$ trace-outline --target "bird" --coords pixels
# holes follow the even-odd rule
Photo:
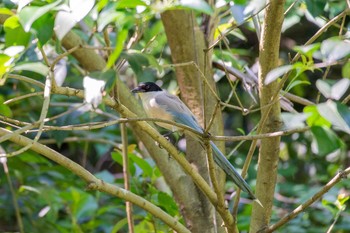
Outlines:
[[[144,82],[137,84],[139,85],[130,91],[133,93],[137,93],[141,100],[144,109],[148,117],[171,121],[185,125],[200,133],[204,133],[204,129],[200,125],[192,112],[177,96],[173,95],[162,89],[158,85],[153,82]],[[248,194],[250,199],[257,200],[251,188],[234,167],[227,159],[225,155],[220,150],[213,141],[209,141],[214,154],[214,160],[219,167],[224,170],[226,174],[230,177],[239,188]],[[162,122],[156,122],[156,124],[163,128],[167,129],[171,131],[176,131],[178,127]]]

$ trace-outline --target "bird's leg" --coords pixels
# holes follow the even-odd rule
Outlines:
[[[162,135],[169,141],[171,141],[169,136],[176,132],[177,131],[170,131]]]
[[[164,136],[166,140],[167,138],[167,141],[171,142],[172,144],[173,142],[169,136],[177,131],[170,131],[164,134],[162,134],[163,138]],[[161,145],[157,142],[156,141],[156,145],[160,148],[163,149]]]

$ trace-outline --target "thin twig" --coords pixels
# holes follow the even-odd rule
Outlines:
[[[19,96],[5,101],[3,104],[10,104],[17,101],[22,100],[26,98],[30,98],[30,97],[43,95],[44,92],[40,91],[40,92],[29,93],[24,95]]]
[[[125,123],[122,123],[121,126],[122,149],[123,167],[124,187],[125,190],[130,191],[130,178],[129,163],[128,150],[128,146],[127,131]],[[130,233],[134,233],[134,229],[133,212],[132,203],[128,201],[126,201],[126,209],[128,224],[128,228]]]
[[[179,222],[179,221],[168,214],[163,210],[145,199],[133,193],[119,187],[97,178],[88,171],[78,164],[61,154],[54,150],[50,148],[21,135],[14,135],[10,140],[15,143],[22,146],[32,145],[31,150],[40,154],[57,163],[63,167],[67,169],[78,176],[82,179],[88,184],[87,189],[92,190],[96,190],[104,192],[130,202],[149,212],[149,213],[163,221],[166,224],[177,232],[182,233],[190,233],[190,231]],[[12,132],[3,128],[0,128],[0,136],[13,133]]]
[[[85,137],[87,138],[81,137],[66,137],[62,142],[62,143],[71,142],[77,142],[79,143],[84,141],[91,142],[107,144],[113,145],[112,146],[120,151],[122,150],[121,147],[121,145],[117,143],[110,140],[103,139],[94,137],[95,138],[91,138]],[[57,140],[53,139],[40,139],[38,142],[45,145],[48,144],[56,144],[57,142]]]
[[[20,211],[20,206],[19,208],[18,202],[17,195],[13,186],[11,177],[7,164],[7,159],[5,158],[0,158],[0,162],[2,163],[7,180],[10,192],[12,197],[13,207],[14,208],[18,226],[20,233],[24,233],[25,232],[24,230],[23,223]],[[5,152],[1,146],[0,147],[0,151],[1,153],[5,153]]]
[[[36,135],[33,141],[34,143],[38,141],[43,131],[42,130],[44,126],[46,117],[48,112],[50,100],[50,98],[52,78],[51,79],[52,72],[50,72],[50,73],[46,78],[45,86],[44,91],[44,100],[40,116],[38,121],[37,122],[39,125],[38,133]],[[22,153],[29,149],[32,145],[33,144],[29,144],[24,147],[16,151],[9,153],[8,152],[5,156],[9,157],[17,155]],[[15,135],[12,134],[20,134],[18,133],[21,130],[17,130],[18,132],[16,133],[10,134],[9,139]],[[35,125],[29,125],[25,127],[24,128],[28,127],[28,130]],[[1,137],[2,138],[5,136]],[[1,143],[1,138],[0,141]]]
[[[276,223],[270,226],[266,229],[262,229],[261,232],[267,233],[272,232],[276,230],[288,222],[293,219],[299,214],[301,213],[312,204],[315,202],[331,189],[336,184],[342,180],[340,179],[346,178],[350,173],[350,166],[343,171],[340,172],[336,175],[320,190],[309,199],[302,204],[300,205],[290,213],[284,217]]]
[[[224,200],[224,196],[221,189],[220,189],[216,174],[215,163],[213,157],[213,155],[209,140],[205,140],[204,144],[206,149],[207,155],[207,161],[209,172],[211,182],[213,186],[215,192],[217,196],[218,202],[218,208],[225,208]]]
[[[18,80],[30,83],[31,84],[33,84],[43,89],[44,89],[45,85],[42,83],[36,80],[29,78],[28,77],[16,74],[8,74],[7,78],[17,79]]]

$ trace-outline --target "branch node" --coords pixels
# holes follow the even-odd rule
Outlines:
[[[99,189],[98,188],[98,184],[97,183],[93,181],[93,182],[88,183],[86,189],[86,190],[91,191]]]

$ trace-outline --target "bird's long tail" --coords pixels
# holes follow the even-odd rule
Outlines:
[[[254,194],[250,187],[242,177],[236,170],[231,163],[227,160],[225,156],[214,143],[215,142],[210,142],[213,151],[214,153],[214,157],[213,155],[214,160],[218,165],[219,167],[225,171],[225,173],[231,177],[236,185],[241,189],[249,194],[252,200],[256,200],[257,199]]]

